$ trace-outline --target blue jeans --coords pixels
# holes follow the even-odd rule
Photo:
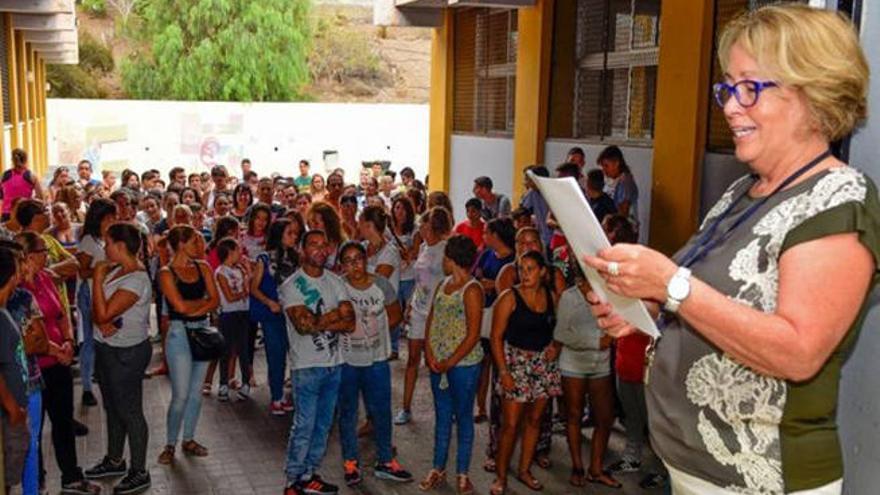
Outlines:
[[[440,389],[441,374],[431,372],[430,379],[434,399],[435,417],[435,438],[433,467],[440,470],[445,470],[447,461],[453,422],[457,423],[457,441],[456,474],[468,474],[473,447],[474,431],[473,410],[481,366],[478,364],[469,366],[458,366],[451,368],[446,372],[448,387],[444,390]]]
[[[29,448],[25,462],[22,478],[22,495],[38,495],[39,491],[39,441],[41,437],[42,409],[42,394],[39,389],[30,393],[28,397],[28,416],[30,432],[30,441]]]
[[[79,352],[80,372],[82,383],[83,392],[91,391],[95,357],[95,343],[93,334],[91,292],[89,289],[89,285],[86,281],[82,281],[77,292],[77,306],[82,327],[82,341]]]
[[[286,474],[289,483],[309,479],[316,471],[325,453],[336,406],[341,379],[342,366],[299,369],[293,371],[293,379],[295,411],[289,438],[286,463]]]
[[[359,461],[357,429],[357,425],[360,393],[362,393],[367,414],[373,425],[374,440],[377,450],[377,460],[381,465],[392,461],[391,383],[390,368],[387,360],[367,366],[359,367],[346,364],[342,365],[342,376],[339,391],[339,427],[343,461],[354,460]]]
[[[200,413],[202,400],[201,389],[209,363],[205,361],[193,361],[183,321],[172,319],[167,336],[165,346],[165,352],[172,389],[172,397],[168,408],[166,420],[166,445],[176,445],[180,432],[181,424],[183,424],[183,441],[193,440]]]
[[[282,315],[259,321],[264,335],[266,357],[268,368],[268,378],[270,389],[271,401],[282,401],[284,390],[284,383],[289,346],[286,323]]]
[[[414,290],[415,284],[415,279],[405,281],[401,280],[399,284],[398,293],[398,301],[403,311],[405,311]],[[391,342],[392,352],[399,353],[399,341],[402,325],[397,325],[391,332]]]

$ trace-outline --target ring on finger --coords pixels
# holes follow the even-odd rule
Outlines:
[[[610,276],[614,276],[615,277],[619,275],[620,273],[620,266],[618,262],[613,261],[608,263],[608,272]]]

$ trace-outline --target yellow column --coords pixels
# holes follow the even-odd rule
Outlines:
[[[449,170],[450,152],[450,138],[452,130],[453,99],[453,13],[448,9],[443,10],[443,22],[440,27],[433,29],[431,52],[431,74],[429,132],[429,190],[449,192],[450,180]]]
[[[27,74],[28,96],[28,111],[30,118],[28,127],[31,138],[31,151],[33,155],[31,159],[37,172],[41,176],[45,173],[43,157],[43,152],[38,134],[39,120],[39,115],[37,109],[36,68],[36,55],[32,47],[28,44],[26,49],[28,70]]]
[[[513,174],[514,180],[514,200],[518,200],[525,191],[521,178],[525,167],[543,162],[547,123],[553,14],[553,0],[537,0],[536,6],[521,8],[518,13],[517,63],[516,70]]]
[[[689,238],[698,223],[700,178],[706,143],[713,26],[714,0],[664,0],[660,21],[660,46],[654,129],[653,180],[650,231],[650,245],[666,253],[673,253]]]
[[[18,68],[18,75],[17,79],[19,88],[18,103],[20,110],[21,141],[20,147],[27,151],[29,156],[33,154],[33,150],[29,128],[30,119],[29,90],[27,80],[27,50],[23,35],[20,31],[15,34]]]
[[[21,146],[21,136],[19,127],[20,117],[19,96],[17,51],[16,46],[16,39],[12,25],[12,15],[9,13],[4,13],[4,24],[7,31],[2,34],[6,37],[7,47],[7,54],[9,89],[10,121],[12,126],[11,133],[11,144],[12,148],[17,148]],[[8,160],[8,157],[4,155],[4,160]]]

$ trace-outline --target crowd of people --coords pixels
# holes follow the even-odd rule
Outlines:
[[[428,491],[445,480],[450,433],[457,427],[456,485],[462,494],[474,491],[468,475],[475,425],[486,423],[491,433],[483,468],[498,473],[493,493],[503,493],[507,483],[507,464],[522,427],[523,454],[515,476],[535,490],[542,485],[531,473],[531,461],[548,468],[551,428],[565,429],[572,444],[572,484],[582,486],[588,481],[620,486],[605,468],[604,455],[615,413],[611,344],[587,315],[586,282],[539,192],[524,175],[528,192],[515,210],[489,177],[476,177],[464,220],[456,225],[451,201],[445,192],[429,192],[408,167],[397,174],[378,165],[363,168],[357,185],[347,184],[342,170],[332,171],[325,179],[302,160],[296,177],[259,177],[244,159],[240,179],[218,164],[205,176],[173,167],[165,183],[156,170],[122,173],[118,185],[113,171],[93,180],[92,163],[81,161],[73,179],[65,167],[57,168],[46,189],[28,168],[25,151],[13,151],[13,167],[2,178],[4,220],[0,255],[8,255],[9,311],[21,337],[23,355],[27,379],[16,412],[28,411],[29,443],[7,459],[7,484],[21,480],[27,495],[46,485],[40,446],[43,416],[48,416],[64,493],[97,493],[93,480],[122,475],[114,493],[136,493],[151,486],[146,457],[149,428],[142,409],[143,376],[169,376],[172,394],[166,417],[166,441],[157,463],[173,464],[178,447],[185,456],[208,456],[208,448],[195,439],[202,398],[214,395],[219,402],[252,400],[255,350],[265,348],[271,415],[293,414],[286,468],[290,493],[333,493],[337,489],[317,474],[332,425],[338,420],[345,482],[354,486],[363,480],[357,438],[369,431],[376,445],[375,477],[402,483],[414,478],[394,457],[392,427],[413,421],[411,406],[421,366],[427,366],[436,409],[436,444],[433,468],[418,485]],[[599,158],[585,195],[603,217],[612,237],[634,242],[637,225],[626,213],[636,210],[638,194],[620,149],[609,146]],[[96,382],[107,422],[107,455],[90,468],[82,470],[71,439],[86,427],[74,421],[73,362],[79,366],[82,407],[97,406]],[[398,359],[401,340],[407,344],[402,403],[393,415],[391,361]],[[585,153],[574,147],[555,173],[582,179]],[[580,430],[586,421],[597,427],[589,467],[582,462]],[[644,430],[614,471],[637,470]],[[148,370],[154,350],[151,338],[160,339],[161,364]],[[634,345],[630,361],[639,362],[645,346]],[[645,417],[641,402],[627,417]],[[546,167],[527,169],[540,176],[552,175]],[[595,181],[609,178],[610,195]],[[358,425],[361,398],[367,420]],[[557,398],[557,415],[547,406]]]
[[[544,488],[536,468],[548,469],[554,429],[568,440],[573,488],[592,483],[619,488],[618,473],[640,471],[648,436],[665,469],[645,475],[642,487],[667,483],[681,494],[783,493],[841,494],[843,468],[834,415],[840,369],[861,325],[880,256],[880,203],[872,180],[833,157],[829,148],[864,116],[868,69],[851,25],[830,11],[790,5],[761,8],[729,24],[718,46],[725,78],[713,91],[734,133],[737,157],[756,172],[732,184],[691,240],[672,259],[638,243],[638,188],[620,148],[607,146],[588,171],[583,149],[572,148],[561,165],[527,167],[533,175],[575,178],[613,246],[577,261],[540,192],[524,174],[525,193],[516,208],[488,176],[473,179],[473,198],[458,206],[442,191],[429,192],[408,167],[395,174],[378,163],[364,168],[354,185],[337,169],[324,178],[302,160],[296,177],[260,177],[245,159],[240,178],[218,165],[205,175],[172,168],[165,183],[156,170],[93,178],[92,163],[81,161],[73,178],[60,166],[45,189],[29,168],[24,150],[12,151],[13,168],[1,175],[3,223],[0,233],[0,398],[5,484],[35,495],[45,486],[44,460],[40,454],[46,416],[64,494],[96,494],[101,489],[90,480],[119,477],[114,494],[140,493],[151,487],[146,456],[150,427],[143,410],[143,378],[167,375],[172,386],[159,465],[176,463],[178,443],[183,456],[208,457],[209,449],[195,438],[203,398],[215,393],[218,401],[253,401],[255,350],[265,347],[270,414],[292,416],[285,464],[285,495],[337,493],[320,474],[331,428],[338,423],[343,480],[352,487],[364,480],[358,437],[368,436],[375,445],[374,477],[396,483],[415,480],[395,456],[393,428],[417,420],[411,409],[422,365],[427,368],[434,407],[433,459],[417,486],[428,492],[447,482],[450,444],[455,429],[454,487],[459,495],[476,492],[469,476],[477,426],[488,430],[482,469],[496,474],[489,493],[506,493],[515,445],[521,446],[513,477],[532,491]],[[74,361],[82,380],[82,406],[99,404],[92,384],[97,381],[106,421],[106,455],[83,470],[73,440],[86,429],[74,420]],[[612,293],[643,300],[660,325],[664,337],[655,343],[596,296],[582,271],[581,261],[601,275]],[[626,449],[618,459],[605,459],[615,418],[626,426]],[[402,340],[407,346],[403,383],[393,383],[390,362],[398,359]],[[162,360],[151,371],[154,318]],[[592,425],[589,459],[583,457],[582,427]],[[402,402],[393,414],[392,388],[402,388]],[[464,220],[456,224],[454,210],[464,207]],[[837,52],[817,43],[834,39]]]

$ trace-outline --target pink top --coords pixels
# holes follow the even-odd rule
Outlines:
[[[8,170],[3,174],[2,189],[3,196],[2,213],[7,214],[11,213],[12,209],[13,201],[18,198],[31,198],[34,190],[33,179],[30,174],[28,169],[25,168],[20,170],[12,169]]]
[[[33,294],[40,310],[42,312],[45,329],[49,341],[60,346],[64,341],[60,326],[60,319],[66,317],[60,299],[58,291],[51,277],[43,270],[36,275],[32,283],[23,282],[22,286]],[[58,363],[56,358],[41,354],[38,358],[38,365],[42,370]]]

